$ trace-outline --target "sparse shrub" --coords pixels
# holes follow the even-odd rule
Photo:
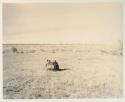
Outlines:
[[[117,55],[117,53],[116,52],[112,52],[112,55]]]
[[[120,55],[123,56],[123,52],[120,52]]]
[[[120,48],[119,47],[120,53],[120,55],[123,56],[123,41],[119,40],[119,44]]]
[[[45,52],[45,50],[44,49],[40,49],[40,51]]]
[[[110,53],[104,50],[101,50],[101,53],[104,54],[108,54]]]
[[[12,47],[12,52],[16,53],[18,51],[16,47]]]
[[[20,53],[18,50],[16,53]]]
[[[22,50],[20,53],[24,53]]]
[[[56,53],[56,51],[54,50],[52,50],[52,53]]]
[[[3,50],[3,53],[5,53],[5,50]]]
[[[66,50],[62,49],[60,50],[63,52]]]
[[[59,51],[59,49],[55,49],[55,51]]]
[[[31,50],[30,53],[35,53],[35,50]]]

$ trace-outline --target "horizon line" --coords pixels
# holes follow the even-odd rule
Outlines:
[[[18,44],[14,43],[4,43],[1,45],[117,45],[115,44],[109,44],[105,43],[107,44],[103,43],[65,43],[59,44],[61,43],[54,43],[56,44],[52,43],[16,43]]]

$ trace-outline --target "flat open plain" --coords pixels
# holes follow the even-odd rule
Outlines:
[[[75,45],[3,45],[3,95],[4,99],[34,99],[59,98],[64,98],[68,99],[73,98],[115,98],[122,97],[123,93],[123,89],[122,86],[123,82],[122,75],[123,77],[122,66],[122,57],[121,52],[119,46],[99,45],[85,45],[77,44]],[[47,71],[45,67],[46,59],[55,59],[59,62],[60,69],[64,69],[65,70],[55,72],[53,71]],[[13,47],[17,48],[17,52],[12,52],[12,47]]]

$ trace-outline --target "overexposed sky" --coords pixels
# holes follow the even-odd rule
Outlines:
[[[14,3],[9,4],[5,3],[7,4],[3,4],[3,43],[13,43],[24,44],[29,43],[27,44],[38,43],[40,44],[45,43],[54,43],[58,44],[63,43],[99,43],[97,44],[104,43],[109,43],[107,44],[116,43],[122,39],[122,4],[120,3],[67,3],[32,3],[12,4]]]

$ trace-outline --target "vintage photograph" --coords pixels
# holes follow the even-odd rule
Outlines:
[[[109,3],[3,3],[2,7],[3,29],[3,98],[6,99],[65,99],[106,98],[123,98],[123,55],[122,51],[123,47],[122,30],[122,3],[118,2],[111,2]]]

